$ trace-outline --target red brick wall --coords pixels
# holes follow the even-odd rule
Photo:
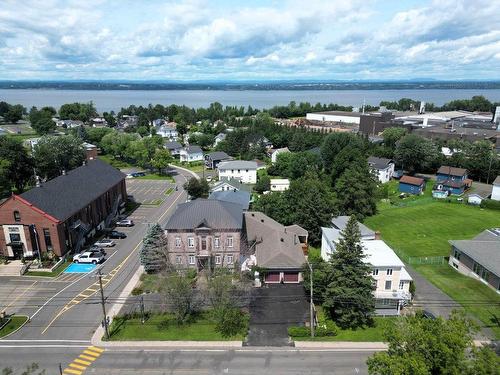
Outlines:
[[[0,208],[0,225],[23,225],[25,234],[27,247],[31,250],[36,249],[36,244],[31,244],[31,237],[29,229],[29,224],[35,224],[38,234],[39,244],[42,252],[47,251],[44,239],[43,228],[49,229],[52,241],[53,251],[60,256],[65,252],[64,235],[60,227],[62,226],[18,199],[15,196],[8,199]],[[0,232],[0,252],[7,256],[6,243],[11,240],[4,236],[3,226]],[[14,211],[18,210],[22,220],[17,223],[14,219]]]

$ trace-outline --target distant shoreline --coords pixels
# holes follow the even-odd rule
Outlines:
[[[233,82],[173,83],[151,82],[124,82],[94,81],[90,82],[82,81],[0,81],[0,89],[27,89],[34,90],[38,89],[63,90],[123,91],[132,91],[137,90],[146,91],[193,90],[220,91],[302,91],[312,90],[317,91],[343,90],[347,91],[354,90],[447,90],[477,89],[488,90],[500,89],[500,81],[401,81],[379,82],[286,82]]]

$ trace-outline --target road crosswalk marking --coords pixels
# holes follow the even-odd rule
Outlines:
[[[67,368],[64,369],[63,374],[77,375],[81,375],[88,367],[92,365],[93,362],[99,358],[105,349],[93,346],[89,346],[80,354],[78,358],[76,358],[69,364]]]

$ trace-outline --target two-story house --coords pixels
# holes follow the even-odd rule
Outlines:
[[[243,216],[242,207],[238,204],[216,200],[196,199],[196,200],[180,204],[165,226],[170,263],[179,268],[193,268],[199,271],[210,268],[221,267],[231,268],[240,263],[240,255],[244,252],[245,244],[242,240]]]
[[[257,181],[257,163],[254,161],[235,160],[233,161],[227,161],[219,163],[217,167],[219,176],[219,179],[227,178],[230,179],[239,179],[242,183],[255,184]]]
[[[372,275],[376,288],[374,292],[376,311],[377,314],[386,315],[399,315],[401,309],[412,297],[409,291],[412,278],[406,270],[404,264],[395,253],[384,241],[380,240],[378,234],[360,223],[358,223],[361,234],[361,243],[363,247],[363,252],[365,256],[364,261],[372,266]],[[342,237],[342,230],[344,230],[348,217],[344,216],[342,217],[334,218],[331,228],[322,227],[322,236],[321,255],[324,260],[328,261],[331,254],[335,252],[337,244]]]
[[[206,154],[205,155],[205,164],[208,169],[213,169],[217,168],[218,164],[224,161],[228,161],[234,159],[226,153],[222,151],[216,151]]]
[[[468,179],[468,174],[466,169],[447,166],[441,166],[438,170],[436,174],[436,183],[433,189],[433,195],[439,196],[439,192],[447,191],[450,194],[458,195],[462,195],[472,184],[472,180]]]
[[[368,163],[370,167],[377,177],[380,182],[383,183],[389,182],[394,174],[395,167],[395,163],[391,159],[375,157],[371,155],[368,159]]]
[[[182,145],[178,142],[174,141],[168,141],[164,143],[164,148],[168,150],[172,156],[177,157],[175,156],[179,156],[182,149]]]

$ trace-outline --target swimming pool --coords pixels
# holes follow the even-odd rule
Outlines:
[[[95,269],[97,266],[93,264],[72,263],[72,264],[68,266],[64,272],[65,273],[88,273]]]

